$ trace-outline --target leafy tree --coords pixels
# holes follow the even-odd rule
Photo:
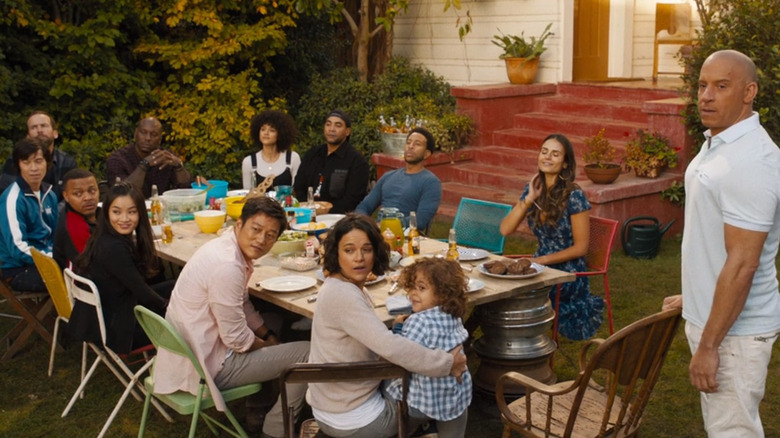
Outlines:
[[[759,83],[759,92],[754,103],[754,108],[759,114],[764,127],[776,142],[780,139],[780,109],[775,102],[780,94],[780,41],[777,37],[778,19],[780,12],[780,0],[710,0],[707,5],[701,0],[697,0],[697,4],[703,26],[691,56],[686,61],[686,72],[683,77],[686,91],[692,103],[685,112],[686,120],[695,136],[707,129],[701,125],[696,107],[698,86],[698,75],[704,60],[712,53],[719,50],[730,49],[738,50],[753,59],[758,69]]]

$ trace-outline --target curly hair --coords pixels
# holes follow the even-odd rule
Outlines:
[[[389,267],[389,246],[382,238],[380,231],[375,222],[370,217],[360,214],[350,213],[336,223],[328,233],[326,238],[323,244],[325,249],[323,264],[323,270],[332,274],[341,272],[339,261],[338,247],[341,240],[346,234],[353,230],[360,230],[365,232],[372,246],[374,253],[374,260],[372,271],[375,275],[382,275]]]
[[[297,133],[293,119],[287,114],[281,111],[275,110],[265,110],[253,117],[250,124],[250,136],[256,148],[261,149],[262,145],[259,138],[261,128],[266,124],[277,130],[277,144],[276,142],[277,151],[283,152],[289,149],[294,143]]]
[[[537,227],[544,226],[555,227],[562,216],[567,206],[570,193],[580,187],[574,181],[576,173],[576,160],[571,142],[564,135],[556,133],[550,135],[544,139],[543,144],[549,140],[555,140],[563,146],[564,150],[564,167],[559,174],[553,187],[547,189],[546,184],[542,184],[541,194],[536,203],[538,208],[532,208],[528,215],[534,222]],[[539,170],[539,178],[544,182],[544,174]]]
[[[426,279],[433,288],[434,295],[437,299],[442,310],[446,313],[458,318],[464,318],[467,308],[467,301],[466,296],[469,280],[457,262],[440,258],[426,257],[418,260],[403,270],[399,279],[399,285],[408,290],[415,289],[415,280],[420,276]]]

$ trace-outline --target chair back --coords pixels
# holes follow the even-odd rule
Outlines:
[[[106,346],[106,327],[99,293],[96,284],[89,279],[74,273],[70,268],[66,268],[63,273],[64,280],[72,309],[77,301],[81,302],[86,305],[94,308],[99,326],[102,346]]]
[[[55,308],[59,316],[69,320],[72,310],[71,304],[68,297],[68,293],[60,267],[53,258],[48,256],[34,248],[31,248],[31,254],[36,267],[40,274],[51,298]]]
[[[575,427],[585,392],[592,389],[588,385],[592,377],[606,375],[606,403],[598,409],[604,409],[600,431],[611,430],[613,436],[629,436],[638,428],[644,410],[659,376],[664,361],[681,319],[681,308],[658,313],[642,319],[622,329],[605,340],[593,340],[584,346],[580,354],[580,363],[581,371],[578,380],[580,384],[571,408],[564,436],[570,436]],[[599,345],[588,359],[588,351],[593,345]]]
[[[456,232],[458,245],[480,248],[498,254],[503,253],[505,238],[500,232],[500,225],[502,220],[512,209],[511,205],[468,198],[465,197],[461,199],[454,221],[453,226]]]
[[[399,437],[406,436],[406,415],[400,415],[407,411],[406,404],[409,382],[409,372],[399,366],[383,361],[365,361],[363,362],[337,363],[300,363],[289,365],[280,375],[280,387],[285,428],[285,438],[293,438],[294,430],[294,418],[292,410],[288,403],[286,384],[295,383],[339,382],[369,380],[382,380],[394,378],[403,378],[402,400],[400,402],[399,418]]]
[[[137,305],[134,309],[135,316],[140,325],[151,341],[157,350],[164,349],[172,353],[188,358],[191,362],[201,378],[205,378],[204,371],[191,348],[171,324],[161,316],[143,306]]]
[[[588,249],[585,258],[586,264],[589,270],[604,273],[608,270],[610,257],[619,222],[615,220],[592,216],[590,216],[589,221],[590,235]]]
[[[669,40],[688,39],[692,39],[691,22],[691,5],[688,3],[656,3],[656,14],[655,33],[657,41]],[[660,31],[667,31],[668,35],[664,36],[659,36]]]

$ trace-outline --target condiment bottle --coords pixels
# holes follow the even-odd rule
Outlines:
[[[162,225],[162,208],[160,200],[158,194],[158,189],[156,185],[152,185],[151,190],[151,202],[150,206],[151,220],[151,225]]]
[[[446,254],[446,259],[448,260],[459,261],[459,253],[457,247],[457,243],[456,232],[452,227],[449,231],[449,246],[448,250]]]
[[[388,228],[387,228],[382,232],[382,236],[386,243],[388,244],[390,251],[392,251],[396,250],[396,237],[392,230]]]
[[[417,221],[416,212],[412,211],[410,214],[409,226],[408,241],[408,249],[407,254],[411,256],[420,254],[420,236],[419,232],[417,228]]]
[[[403,258],[404,254],[403,253],[403,246],[402,237],[400,236],[396,236],[396,244],[395,248],[402,258]]]

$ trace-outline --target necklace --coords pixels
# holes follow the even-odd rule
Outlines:
[[[273,165],[279,158],[281,154],[281,153],[275,150],[267,152],[274,158],[267,158],[266,155],[266,151],[265,146],[260,152],[262,161],[263,161],[268,164],[268,169],[269,171],[273,169]]]

